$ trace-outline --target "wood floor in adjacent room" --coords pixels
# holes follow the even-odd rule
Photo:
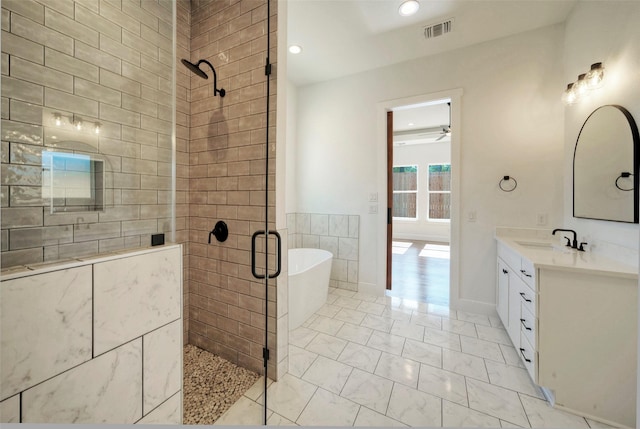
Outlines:
[[[449,306],[449,278],[450,252],[448,243],[438,243],[415,240],[404,240],[394,239],[392,245],[392,288],[386,295],[391,296],[417,300],[433,304]]]

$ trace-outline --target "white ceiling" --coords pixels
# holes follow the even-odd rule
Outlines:
[[[288,17],[287,21],[288,45],[297,44],[303,46],[303,53],[296,55],[288,54],[288,74],[291,81],[299,86],[332,79],[417,58],[455,49],[562,22],[566,19],[577,0],[420,0],[421,6],[417,14],[410,17],[400,17],[397,11],[402,0],[288,0]],[[423,35],[423,26],[440,22],[454,17],[453,32],[427,41]]]
[[[449,107],[447,103],[447,99],[434,104],[430,103],[424,105],[410,106],[394,109],[393,116],[394,145],[408,145],[439,142],[450,142],[450,135],[443,134],[443,129],[449,127]]]

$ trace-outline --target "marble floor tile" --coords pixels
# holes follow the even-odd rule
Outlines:
[[[481,427],[486,427],[495,428],[500,427],[499,419],[446,400],[443,400],[443,411],[442,409],[443,418],[442,427],[455,427],[457,428],[468,427],[478,428]]]
[[[332,304],[336,301],[335,300],[339,298],[339,296],[335,294],[329,293],[328,294],[326,303],[328,304]]]
[[[442,348],[420,341],[409,339],[407,339],[402,353],[402,356],[409,359],[436,367],[442,367]]]
[[[298,426],[293,422],[276,413],[272,412],[271,411],[271,415],[268,417],[267,421],[267,425],[270,426]],[[261,422],[260,425],[262,424]]]
[[[395,355],[386,353],[382,353],[377,366],[374,372],[375,374],[399,383],[401,383],[414,388],[417,388],[420,369],[420,365],[418,362]]]
[[[537,428],[588,428],[589,426],[587,422],[584,418],[552,407],[544,400],[531,397],[527,395],[519,395],[530,423],[532,427]]]
[[[397,321],[401,321],[410,322],[411,318],[413,312],[411,310],[395,309],[388,307],[386,307],[381,316],[386,318],[390,318]]]
[[[390,318],[367,314],[363,320],[360,325],[376,330],[385,332],[389,333],[393,325],[394,320]]]
[[[405,341],[404,337],[393,335],[377,331],[374,331],[371,336],[368,342],[367,341],[367,346],[383,351],[387,352],[392,354],[401,355]]]
[[[343,321],[330,318],[323,316],[318,316],[313,322],[309,324],[308,328],[317,331],[327,334],[331,335],[335,335],[337,333],[344,323]]]
[[[396,383],[394,385],[386,415],[410,426],[420,426],[422,427],[441,426],[442,422],[442,400],[436,397],[409,387]]]
[[[382,377],[377,376],[355,368],[351,374],[340,395],[346,398],[380,413],[385,413],[388,405],[394,383]]]
[[[446,349],[443,349],[443,361],[442,368],[465,376],[488,382],[489,380],[484,361],[483,359],[475,356]]]
[[[382,352],[378,350],[357,344],[352,343],[348,343],[344,350],[340,355],[337,360],[341,362],[371,373],[373,373],[376,367]]]
[[[488,326],[492,326],[490,322],[489,316],[479,314],[471,313],[466,312],[458,310],[456,312],[457,320],[465,321],[468,322],[480,325]]]
[[[423,340],[426,343],[432,344],[440,347],[448,349],[457,351],[461,351],[461,346],[460,335],[453,333],[445,331],[426,328]]]
[[[357,310],[370,314],[375,314],[373,315],[381,316],[385,308],[385,306],[380,304],[369,302],[364,301],[358,306]]]
[[[525,368],[523,364],[519,354],[513,346],[500,344],[499,345],[506,363],[512,366],[516,366],[521,368]]]
[[[360,408],[358,404],[319,387],[313,396],[296,422],[298,424],[304,426],[352,426]]]
[[[447,318],[455,318],[456,314],[456,310],[451,310],[449,307],[441,305],[429,303],[420,303],[419,307],[419,311],[426,313],[435,315]]]
[[[332,359],[336,359],[347,345],[347,341],[328,335],[320,333],[304,348],[307,350]]]
[[[264,377],[262,376],[243,394],[248,398],[261,404],[263,403],[261,396],[263,395],[264,385]],[[270,378],[267,381],[267,387],[269,387],[273,382]]]
[[[480,357],[503,363],[505,362],[502,352],[498,344],[488,341],[466,336],[460,336],[461,344],[461,351],[470,354]]]
[[[590,428],[595,429],[607,429],[614,428],[614,427],[601,422],[586,418],[587,423],[589,424]]]
[[[301,327],[289,332],[289,343],[302,348],[306,347],[315,337],[318,333],[318,332],[305,327]]]
[[[356,293],[356,292],[343,289],[335,288],[330,288],[329,293],[332,294],[336,295],[339,297],[353,297]]]
[[[354,325],[349,323],[345,323],[336,335],[339,338],[360,344],[365,345],[369,339],[373,331],[371,328],[360,326]]]
[[[469,407],[476,410],[497,418],[525,427],[529,426],[528,420],[521,402],[520,398],[516,392],[470,378],[467,378],[467,389],[469,400]]]
[[[239,425],[244,426],[255,426],[262,425],[264,413],[263,406],[251,400],[245,396],[243,396],[238,400],[221,416],[215,421],[214,425],[221,426]],[[268,415],[272,414],[272,412],[268,411]]]
[[[405,321],[395,320],[390,333],[394,335],[402,336],[406,338],[410,338],[415,340],[422,341],[424,334],[425,327],[418,325]]]
[[[464,376],[448,371],[422,364],[420,370],[418,386],[418,390],[422,391],[458,404],[467,407],[468,402],[465,378]]]
[[[279,381],[272,384],[267,391],[267,408],[291,421],[295,422],[317,389],[317,386],[302,380],[289,374],[285,374]]]
[[[419,313],[414,311],[411,318],[411,323],[418,325],[424,326],[425,328],[429,329],[442,330],[442,317],[435,315]]]
[[[344,308],[347,308],[355,310],[359,308],[358,307],[363,301],[356,299],[341,296],[336,299],[333,304]]]
[[[308,327],[311,322],[312,324],[315,319],[320,315],[314,314],[309,317],[308,319],[303,322],[301,326],[306,328]]]
[[[500,427],[503,428],[523,428],[523,426],[520,426],[510,422],[502,420],[500,420]],[[526,426],[524,427],[528,427],[530,426]]]
[[[352,298],[357,299],[359,299],[366,302],[377,302],[377,301],[379,297],[378,296],[367,293],[357,292],[352,297]]]
[[[454,319],[442,318],[442,330],[462,335],[473,337],[478,337],[476,329],[476,325],[472,323]]]
[[[333,317],[340,311],[341,307],[331,304],[324,304],[322,307],[315,312],[318,316],[319,315],[327,317]]]
[[[339,394],[352,371],[353,367],[322,356],[319,356],[302,376],[302,379],[331,392]]]
[[[490,326],[498,328],[504,328],[504,326],[502,323],[502,322],[498,316],[489,316]]]
[[[289,367],[288,372],[293,375],[300,378],[307,370],[316,359],[319,355],[303,349],[296,346],[290,345],[289,348]]]
[[[478,338],[510,346],[513,345],[505,329],[501,328],[487,327],[488,326],[477,325]]]
[[[353,310],[345,308],[342,308],[334,317],[335,319],[357,325],[361,323],[366,315],[367,314],[357,310]]]
[[[486,366],[489,378],[491,384],[506,388],[544,400],[544,397],[541,392],[532,381],[526,369],[525,369],[487,360],[486,362]]]
[[[362,406],[354,423],[354,426],[367,427],[406,427],[407,425],[376,412],[366,407]]]

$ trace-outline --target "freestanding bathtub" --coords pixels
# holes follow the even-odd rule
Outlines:
[[[288,267],[289,271],[288,294],[289,316],[289,329],[292,330],[298,327],[321,307],[325,304],[327,299],[333,254],[327,250],[308,248],[288,249]]]

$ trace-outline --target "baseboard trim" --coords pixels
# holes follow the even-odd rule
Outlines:
[[[497,316],[497,312],[495,308],[495,304],[464,299],[455,299],[451,301],[450,307],[453,309],[459,310],[471,313],[481,314],[489,316]]]
[[[450,237],[446,235],[442,236],[436,235],[412,234],[408,233],[397,233],[399,234],[394,234],[393,239],[404,240],[413,240],[434,242],[443,243],[450,243]]]

